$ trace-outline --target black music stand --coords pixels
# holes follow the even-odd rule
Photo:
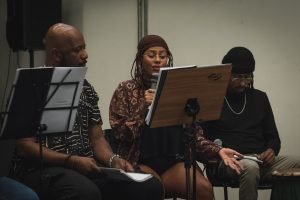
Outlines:
[[[84,67],[40,67],[36,68],[23,68],[17,69],[16,76],[9,97],[5,112],[1,112],[0,135],[1,139],[16,139],[26,137],[35,136],[37,131],[41,131],[45,134],[65,132],[70,132],[72,129],[84,79],[85,74],[87,69]]]
[[[17,69],[15,80],[11,89],[10,96],[5,112],[1,112],[0,131],[0,135],[1,139],[17,139],[27,137],[38,137],[40,149],[40,162],[41,174],[43,168],[42,139],[44,134],[60,133],[65,132],[71,132],[73,127],[80,96],[85,75],[87,68],[83,67],[40,67],[36,68],[23,68]]]
[[[185,141],[185,153],[184,151],[186,174],[186,186],[187,198],[188,200],[196,198],[196,172],[196,161],[194,156],[196,140],[195,135],[195,125],[196,121],[204,122],[203,121],[219,119],[231,72],[231,64],[225,64],[223,65],[204,66],[200,67],[194,66],[167,68],[161,68],[158,79],[155,96],[147,116],[146,119],[146,123],[152,128],[168,126],[181,124],[182,125],[190,124],[184,130],[186,138]],[[190,188],[190,171],[191,163],[193,166],[193,196],[191,195]]]

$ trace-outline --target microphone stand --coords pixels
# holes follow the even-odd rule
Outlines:
[[[192,200],[190,199],[196,200],[196,163],[195,158],[196,140],[195,136],[196,122],[196,117],[200,110],[200,106],[197,100],[197,98],[191,98],[187,100],[187,101],[184,109],[186,114],[191,117],[192,117],[192,120],[191,127],[184,127],[185,138],[184,140],[185,146],[184,151],[184,155],[186,174],[186,192],[187,200]],[[191,196],[191,189],[190,182],[191,184],[190,175],[190,170],[192,164],[193,166],[193,192]]]

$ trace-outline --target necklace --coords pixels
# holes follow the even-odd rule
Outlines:
[[[232,107],[230,105],[225,95],[225,98],[224,96],[226,103],[231,111],[235,114],[237,115],[242,114],[245,108],[247,100],[246,98],[246,94],[245,92],[244,99],[244,104],[242,110],[239,112],[234,111]]]

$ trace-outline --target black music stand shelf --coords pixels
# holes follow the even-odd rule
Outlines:
[[[0,134],[1,139],[16,139],[24,137],[30,137],[35,136],[37,132],[41,132],[45,134],[65,132],[71,131],[73,126],[79,100],[85,75],[87,68],[83,67],[40,67],[36,68],[23,68],[17,69],[15,80],[10,93],[10,97],[5,111],[1,113]]]
[[[42,140],[43,134],[48,134],[66,132],[71,132],[73,126],[85,75],[87,68],[83,67],[39,67],[35,68],[21,68],[17,69],[14,82],[11,89],[5,112],[1,112],[0,125],[0,135],[1,139],[17,139],[27,137],[38,137],[40,148],[41,170],[43,161],[42,156]]]

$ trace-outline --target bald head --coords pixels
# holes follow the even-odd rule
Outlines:
[[[76,28],[70,25],[61,23],[58,23],[51,26],[48,30],[44,39],[44,41],[46,52],[46,64],[50,66],[78,66],[86,64],[87,54],[85,48],[85,42],[83,36],[80,31]],[[72,59],[73,56],[73,61]]]

